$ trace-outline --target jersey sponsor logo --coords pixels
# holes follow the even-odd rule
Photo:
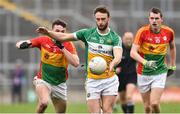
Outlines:
[[[96,43],[88,42],[89,44],[89,51],[93,53],[105,54],[106,55],[112,56],[112,46],[105,45]]]

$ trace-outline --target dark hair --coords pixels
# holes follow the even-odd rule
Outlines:
[[[108,9],[104,6],[100,6],[96,7],[94,11],[94,15],[98,12],[103,13],[107,13],[108,17],[110,16],[110,13]]]
[[[65,21],[59,19],[55,19],[57,20],[54,20],[52,24],[52,28],[56,25],[60,25],[65,28],[66,28],[67,24]]]
[[[152,12],[156,14],[160,13],[160,16],[163,17],[161,10],[158,8],[152,7],[154,8],[151,8],[150,12]]]

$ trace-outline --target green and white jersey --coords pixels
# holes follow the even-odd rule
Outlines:
[[[98,79],[102,79],[107,78],[114,76],[114,71],[110,72],[109,69],[109,65],[113,58],[113,48],[122,48],[122,44],[121,37],[115,32],[110,29],[108,33],[104,34],[99,33],[97,28],[91,28],[89,29],[82,29],[74,33],[74,37],[84,42],[85,44],[86,52],[85,50],[86,56],[86,66],[87,74],[88,78]],[[106,61],[108,66],[106,70],[103,74],[99,75],[92,74],[88,68],[88,64],[91,59],[96,56],[99,56],[104,58]]]

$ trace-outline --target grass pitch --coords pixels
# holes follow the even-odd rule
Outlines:
[[[23,104],[0,104],[0,113],[34,113],[36,108],[36,103],[27,103]],[[84,104],[82,103],[68,103],[67,109],[67,113],[87,113],[87,107],[85,103]],[[180,113],[180,103],[161,103],[161,113]],[[136,104],[135,105],[135,112],[138,113],[144,113],[143,107],[142,103],[138,103]],[[55,113],[52,104],[50,104],[47,109],[46,112],[47,113]],[[119,106],[116,112],[117,113],[121,113],[121,111],[120,106]]]

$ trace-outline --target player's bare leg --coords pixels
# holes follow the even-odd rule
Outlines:
[[[38,84],[36,87],[36,91],[38,99],[38,105],[36,111],[37,113],[41,113],[45,112],[46,109],[48,105],[49,99],[49,95],[50,91],[49,91],[48,87],[42,84]]]
[[[58,113],[65,113],[66,111],[66,101],[62,99],[54,98],[52,98],[52,102],[55,108],[57,114]]]
[[[163,88],[152,88],[151,93],[150,99],[151,98],[150,100],[152,109],[152,113],[160,113],[160,99],[164,90]]]
[[[105,95],[107,96],[102,96],[102,105],[103,113],[112,113],[113,111],[113,107],[115,103],[116,99],[116,96],[114,95]]]
[[[133,93],[136,87],[134,84],[130,83],[126,86],[126,106],[127,110],[126,108],[127,113],[134,113],[134,106],[133,97]]]
[[[120,93],[119,91],[119,96],[121,107],[121,108],[125,114],[126,112],[126,91],[121,91]]]
[[[89,99],[88,101],[87,99],[87,104],[89,113],[101,113],[101,103],[99,99]]]
[[[150,101],[150,91],[149,91],[145,93],[141,93],[141,94],[143,101],[145,112],[146,113],[152,113],[152,111]]]

